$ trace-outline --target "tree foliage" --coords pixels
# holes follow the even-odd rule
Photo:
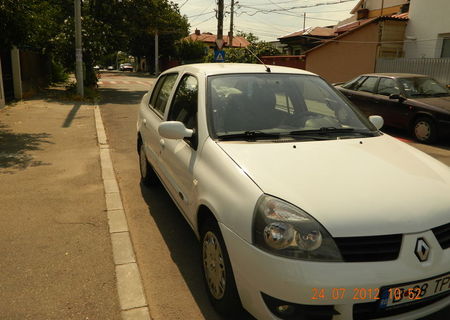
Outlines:
[[[189,26],[186,17],[181,16],[178,5],[168,0],[80,0],[82,5],[82,26],[83,58],[85,65],[87,86],[95,83],[94,74],[92,68],[103,55],[114,53],[120,50],[135,56],[153,56],[155,32],[159,33],[160,53],[166,55],[175,55],[175,41],[187,35]],[[73,70],[75,63],[74,36],[74,0],[0,0],[0,49],[9,50],[13,45],[30,50],[34,50],[51,55],[68,70]]]
[[[175,45],[176,49],[176,58],[186,63],[197,62],[201,62],[206,54],[208,49],[203,42],[183,39],[178,41],[177,41]]]
[[[259,63],[258,59],[255,56],[259,57],[264,56],[278,55],[279,53],[277,49],[269,43],[264,41],[260,41],[258,37],[251,33],[238,32],[237,36],[243,37],[249,41],[250,45],[246,48],[225,48],[225,62],[244,63]],[[211,52],[206,59],[206,61],[213,62],[214,58]]]

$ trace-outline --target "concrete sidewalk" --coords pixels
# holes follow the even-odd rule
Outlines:
[[[18,103],[0,110],[0,319],[13,320],[38,319],[121,319],[114,264],[110,239],[94,117],[94,106],[35,99]]]

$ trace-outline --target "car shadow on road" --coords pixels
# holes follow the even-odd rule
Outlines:
[[[385,133],[400,139],[405,142],[420,143],[403,130],[398,129],[396,128],[388,127],[384,127],[380,130]],[[445,141],[444,139],[440,139],[434,143],[429,146],[437,147],[446,150],[450,150],[450,141]]]
[[[225,319],[216,313],[209,301],[203,279],[201,264],[200,245],[195,235],[181,213],[177,208],[168,194],[160,182],[153,186],[148,187],[140,185],[142,195],[149,208],[150,213],[159,229],[170,252],[173,260],[176,264],[184,280],[192,294],[205,319],[212,320],[220,320]],[[239,319],[246,320],[254,319],[250,314],[246,313]]]
[[[106,77],[124,76],[128,76],[133,77],[145,79],[153,79],[157,78],[157,76],[149,74],[149,73],[136,72],[120,71],[112,71],[114,72],[106,71],[100,71],[100,74],[105,76]]]
[[[17,169],[22,170],[30,166],[50,165],[51,164],[40,161],[34,160],[34,158],[28,151],[41,150],[41,144],[54,144],[48,139],[52,136],[47,133],[14,133],[7,125],[0,123],[0,173],[6,173],[13,174]]]

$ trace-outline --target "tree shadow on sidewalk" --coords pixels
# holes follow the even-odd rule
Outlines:
[[[40,145],[44,143],[54,144],[48,140],[51,136],[49,133],[39,133],[35,134],[25,133],[15,133],[7,126],[1,123],[0,124],[0,173],[15,173],[10,169],[16,169],[23,170],[30,166],[50,165],[49,164],[41,161],[34,160],[34,157],[28,153],[28,151],[41,150]]]

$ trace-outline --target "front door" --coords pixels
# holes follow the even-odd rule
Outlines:
[[[174,94],[167,119],[169,121],[178,121],[183,122],[186,128],[195,130],[192,138],[180,139],[162,139],[162,150],[161,157],[162,163],[169,178],[170,188],[174,199],[187,217],[190,222],[192,220],[195,209],[196,186],[194,172],[197,156],[197,127],[198,81],[193,75],[185,74],[180,81],[178,86]]]

